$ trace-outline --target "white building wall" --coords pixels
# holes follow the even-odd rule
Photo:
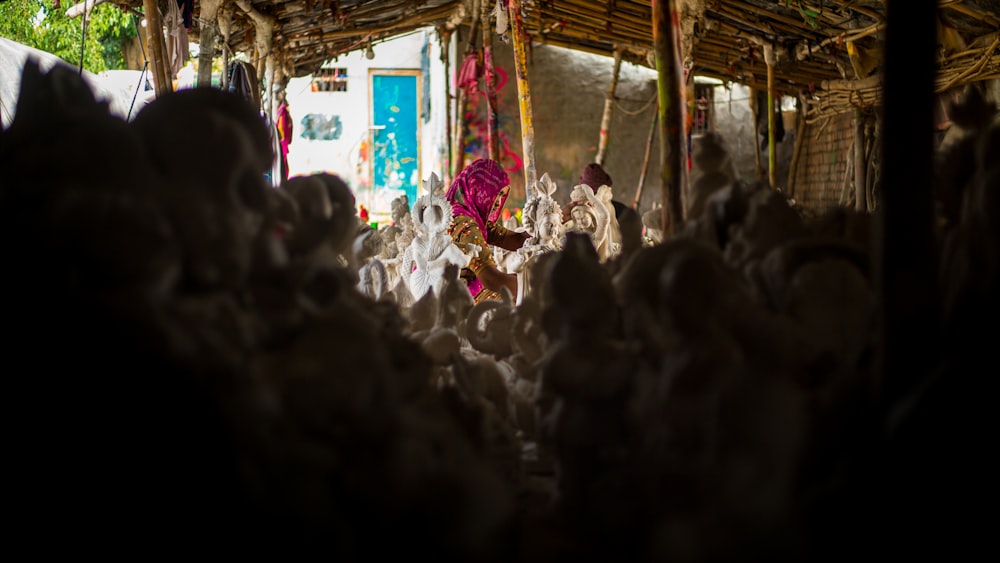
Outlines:
[[[421,71],[421,52],[426,44],[429,48],[429,73],[420,80],[430,80],[430,88],[420,92],[430,92],[430,114],[428,120],[420,119],[420,176],[425,180],[433,170],[440,177],[444,178],[446,137],[445,120],[445,72],[437,36],[433,29],[417,32],[373,45],[374,59],[366,59],[363,48],[327,62],[324,68],[347,68],[347,92],[312,91],[312,75],[289,80],[286,93],[295,127],[293,140],[289,148],[289,175],[294,176],[326,172],[340,176],[354,192],[359,205],[363,204],[371,212],[373,208],[371,172],[368,161],[360,154],[370,143],[371,107],[369,101],[369,69]],[[302,119],[310,113],[339,117],[343,128],[337,140],[311,140],[302,137],[303,129]],[[371,220],[384,220],[389,217],[382,216]]]

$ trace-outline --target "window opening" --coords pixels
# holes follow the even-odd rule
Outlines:
[[[339,68],[321,68],[313,74],[313,79],[311,87],[311,91],[330,92],[347,92],[347,80],[348,76],[347,69],[338,67]]]

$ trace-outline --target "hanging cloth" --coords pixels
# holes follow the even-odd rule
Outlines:
[[[478,81],[482,73],[479,63],[478,56],[478,52],[472,51],[467,54],[461,66],[458,74],[456,78],[457,84],[457,88],[465,91],[467,95],[475,94],[478,90]]]
[[[229,75],[229,85],[228,90],[238,95],[248,101],[255,109],[259,111],[261,107],[260,95],[257,85],[256,70],[252,65],[244,61],[235,61],[230,64]]]
[[[171,76],[176,77],[178,73],[190,59],[188,35],[184,25],[180,9],[176,2],[171,0],[167,2],[167,12],[163,20],[166,31],[168,59]]]
[[[176,2],[179,6],[183,6],[182,14],[184,27],[187,31],[191,30],[193,23],[193,14],[194,0],[176,0]]]

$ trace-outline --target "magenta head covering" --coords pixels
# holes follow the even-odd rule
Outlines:
[[[487,234],[486,224],[497,221],[504,206],[509,190],[510,179],[499,163],[493,160],[480,158],[476,160],[464,168],[454,179],[445,196],[451,204],[455,216],[462,215],[471,217],[477,224],[484,238]]]

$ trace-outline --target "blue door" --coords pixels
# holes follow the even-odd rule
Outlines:
[[[373,214],[390,214],[392,200],[405,194],[411,207],[415,201],[420,183],[419,140],[420,70],[371,70],[369,74],[372,110],[371,117],[372,146],[371,156],[373,196]]]

